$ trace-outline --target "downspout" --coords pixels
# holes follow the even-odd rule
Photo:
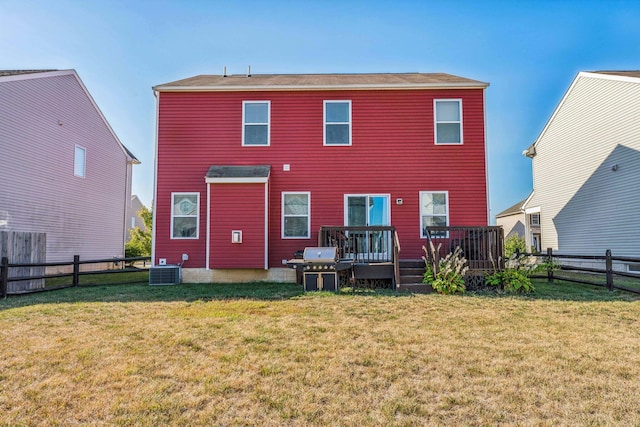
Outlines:
[[[483,102],[484,136],[485,165],[485,183],[486,187],[487,219],[487,225],[491,225],[490,195],[489,188],[489,161],[487,139],[487,130],[486,97],[486,87],[483,90]]]
[[[131,195],[128,190],[131,188],[130,181],[130,169],[132,172],[132,167],[133,161],[127,159],[125,154],[125,185],[124,194],[125,194],[123,234],[122,257],[126,256],[125,248],[127,240],[127,233],[128,229],[127,222],[128,215],[127,214],[129,210],[128,208],[131,204]]]
[[[205,251],[206,260],[205,265],[206,270],[210,270],[210,240],[211,212],[210,200],[211,198],[211,183],[207,182],[207,202],[206,206],[207,210],[206,221],[206,237],[205,241],[206,246]]]
[[[157,180],[158,158],[158,144],[159,122],[159,92],[154,90],[153,93],[156,100],[156,127],[155,131],[154,176],[153,189],[152,212],[152,238],[151,261],[151,266],[155,266],[155,252],[156,234],[157,226],[156,228],[157,196]]]

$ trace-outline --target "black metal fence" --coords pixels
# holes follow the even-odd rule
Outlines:
[[[534,254],[527,253],[521,255],[537,257],[542,261],[543,273],[531,276],[538,278],[546,278],[550,282],[557,280],[596,286],[605,287],[610,291],[616,289],[640,294],[640,271],[636,273],[628,270],[630,266],[640,266],[640,258],[619,256],[613,256],[612,250],[606,250],[604,256],[592,255],[583,255],[554,253],[553,248],[548,248],[546,253]],[[578,265],[586,263],[593,264],[589,267]]]
[[[0,261],[0,297],[3,298],[10,294],[25,294],[46,291],[68,288],[80,285],[80,277],[86,275],[116,274],[137,272],[144,271],[139,268],[133,267],[133,263],[141,261],[146,268],[146,263],[150,261],[150,257],[113,258],[94,260],[80,260],[79,256],[75,255],[73,261],[66,262],[46,263],[9,263],[8,257],[2,257]],[[62,285],[49,286],[17,292],[10,292],[8,283],[38,279],[47,279],[62,278],[64,277],[71,277],[71,283]],[[57,267],[68,268],[69,272],[14,277],[10,276],[10,270],[15,269],[32,268],[30,267],[42,267],[46,268]],[[90,264],[110,264],[114,267],[110,269],[102,268],[98,270],[86,269],[81,269],[81,265],[88,265]]]

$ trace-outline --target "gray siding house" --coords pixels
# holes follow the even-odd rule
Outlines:
[[[600,71],[596,72],[579,72],[536,141],[524,153],[532,159],[534,192],[524,205],[524,213],[539,215],[542,249],[550,247],[561,253],[574,254],[603,255],[606,249],[619,256],[640,256],[640,71]]]
[[[142,202],[137,195],[132,195],[131,198],[130,204],[128,207],[128,213],[127,217],[129,221],[127,225],[126,241],[129,241],[131,237],[131,230],[137,227],[138,228],[143,231],[146,231],[146,227],[142,218],[139,213],[142,209],[146,207]]]
[[[0,72],[0,230],[46,233],[46,256],[48,262],[69,261],[77,254],[83,259],[98,259],[124,255],[125,236],[130,220],[127,215],[131,199],[132,164],[140,163],[121,143],[75,71],[71,70],[13,70]]]

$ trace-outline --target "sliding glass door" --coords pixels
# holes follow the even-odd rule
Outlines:
[[[352,231],[351,233],[356,242],[355,245],[356,252],[365,258],[372,258],[376,260],[381,260],[389,255],[391,244],[391,236],[389,232],[367,230],[366,228],[370,226],[390,226],[390,195],[345,195],[345,225],[352,227],[363,227],[363,231]]]

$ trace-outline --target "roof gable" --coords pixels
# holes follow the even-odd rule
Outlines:
[[[565,93],[539,135],[530,147],[522,153],[531,158],[535,157],[536,151],[536,147],[547,131],[550,125],[551,125],[568,98],[571,94],[574,88],[579,81],[584,78],[590,78],[616,80],[638,84],[640,84],[640,71],[596,71],[592,72],[579,72],[572,82],[570,86]]]
[[[84,93],[115,140],[129,162],[139,165],[140,161],[124,145],[119,139],[115,133],[100,109],[75,70],[69,69],[67,70],[0,70],[0,83],[4,83],[14,81],[26,80],[59,76],[66,75],[72,75],[75,79]]]
[[[498,218],[509,216],[516,214],[520,214],[524,212],[524,206],[525,202],[530,198],[528,197],[525,199],[520,201],[512,206],[497,214],[496,215],[495,217]]]

